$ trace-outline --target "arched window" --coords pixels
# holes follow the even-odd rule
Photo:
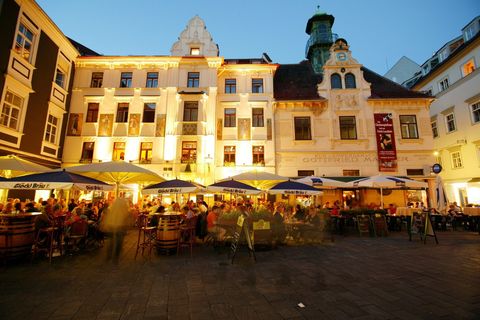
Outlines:
[[[345,82],[346,88],[356,88],[356,83],[355,76],[351,73],[347,73],[345,76]]]
[[[340,75],[336,73],[335,73],[331,75],[331,88],[334,89],[342,89],[342,84]]]

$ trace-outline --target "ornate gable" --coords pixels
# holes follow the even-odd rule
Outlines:
[[[218,45],[213,42],[211,35],[206,28],[204,21],[196,14],[189,22],[185,30],[180,35],[179,40],[174,43],[171,49],[171,56],[218,56],[219,52]]]

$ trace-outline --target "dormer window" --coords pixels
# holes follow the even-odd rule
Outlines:
[[[200,55],[200,49],[197,47],[194,47],[190,48],[190,55],[195,56],[196,56]]]
[[[342,85],[341,76],[339,74],[335,73],[331,75],[331,88],[334,89],[342,89]]]

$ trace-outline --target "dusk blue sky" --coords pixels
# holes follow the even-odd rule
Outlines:
[[[226,58],[247,58],[260,57],[264,51],[277,63],[296,63],[304,59],[305,44],[308,39],[305,29],[308,19],[315,13],[317,4],[324,11],[335,16],[334,32],[348,41],[353,55],[361,64],[382,75],[403,55],[421,64],[446,42],[461,34],[461,29],[480,13],[480,0],[474,0],[335,0],[323,1],[301,0],[245,0],[241,1],[209,0],[134,0],[84,0],[80,1],[52,0],[37,0],[39,4],[65,34],[95,51],[105,55],[169,55],[171,47],[192,17],[197,14],[203,19],[215,42],[219,44],[220,54]]]

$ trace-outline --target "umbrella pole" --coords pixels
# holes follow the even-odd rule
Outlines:
[[[116,182],[115,183],[115,199],[118,199],[119,195],[119,187],[120,183],[118,181]]]
[[[383,189],[381,186],[380,190],[381,202],[381,209],[385,208],[384,207],[383,193]]]

